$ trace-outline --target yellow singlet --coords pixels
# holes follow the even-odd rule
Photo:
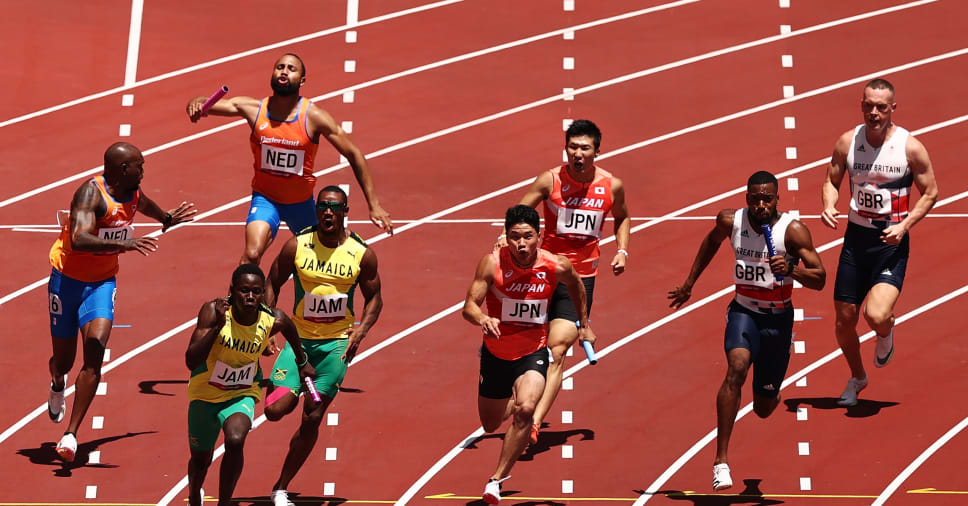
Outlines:
[[[262,376],[259,359],[267,344],[275,319],[269,307],[261,306],[258,319],[252,326],[242,326],[232,318],[231,308],[227,311],[225,324],[220,331],[205,363],[192,371],[188,389],[189,400],[201,400],[214,403],[226,401],[242,396],[254,397],[257,403],[262,397],[262,392],[259,386]]]
[[[328,248],[318,242],[315,230],[297,236],[298,243],[294,263],[296,275],[294,279],[295,289],[295,303],[292,319],[302,339],[320,339],[347,338],[347,333],[354,325],[353,298],[360,270],[360,263],[367,246],[359,236],[353,233],[337,248]]]

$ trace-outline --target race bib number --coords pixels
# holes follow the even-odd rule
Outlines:
[[[300,150],[292,150],[265,144],[261,144],[261,170],[280,176],[301,176],[303,173],[303,168],[305,152]]]
[[[49,293],[49,310],[50,314],[55,315],[63,315],[62,303],[58,295],[54,293]]]
[[[134,227],[129,225],[119,227],[101,228],[97,231],[98,238],[109,240],[127,240],[134,237]],[[122,250],[111,250],[109,251],[94,252],[95,255],[118,255]]]
[[[601,227],[604,217],[604,212],[592,210],[565,208],[561,208],[558,213],[557,226],[557,232],[559,235],[570,234],[589,236],[599,238],[601,233]]]
[[[236,368],[231,367],[220,361],[217,360],[208,383],[222,390],[234,390],[247,388],[253,385],[256,368],[258,363],[254,362],[242,367]]]
[[[348,303],[348,294],[342,294],[316,295],[309,293],[305,293],[303,301],[303,316],[305,320],[316,323],[330,323],[338,321],[342,319],[347,315]]]
[[[734,268],[734,283],[738,285],[753,286],[764,288],[772,289],[774,284],[774,277],[768,263],[762,262],[749,262],[742,260],[736,260]]]
[[[545,324],[547,320],[548,299],[510,299],[506,298],[502,300],[501,321],[507,323]]]
[[[857,210],[860,214],[871,217],[880,217],[891,213],[892,197],[889,190],[875,187],[856,185],[854,186],[853,199]]]

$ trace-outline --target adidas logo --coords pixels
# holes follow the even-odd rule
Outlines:
[[[861,144],[857,149],[857,151],[862,152],[866,152],[865,145]]]
[[[747,229],[743,229],[741,232],[741,237],[745,237],[748,238],[750,237],[749,232]]]

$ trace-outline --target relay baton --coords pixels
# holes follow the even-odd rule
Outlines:
[[[228,93],[229,87],[222,85],[216,92],[210,96],[202,106],[201,113],[203,115],[207,114],[208,110],[220,99]]]
[[[582,341],[582,345],[587,356],[588,361],[591,366],[597,364],[598,360],[592,343],[587,341]]]
[[[303,378],[303,380],[308,392],[312,398],[314,402],[319,403],[321,402],[321,397],[316,388],[311,378],[307,376]]]
[[[767,224],[762,224],[761,226],[766,242],[766,243],[770,256],[776,256],[776,252],[772,236],[771,227]],[[784,276],[780,274],[776,274],[775,277],[778,281],[783,282]]]

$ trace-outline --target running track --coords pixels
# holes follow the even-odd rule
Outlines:
[[[122,0],[80,8],[68,2],[4,6],[12,43],[1,48],[13,98],[0,107],[3,139],[0,234],[9,252],[0,284],[0,312],[10,346],[0,361],[10,380],[0,421],[1,504],[181,504],[186,460],[184,349],[200,303],[223,293],[239,251],[251,166],[244,127],[210,117],[193,126],[183,115],[185,100],[227,83],[235,94],[264,96],[270,63],[284,50],[299,53],[308,63],[306,94],[351,126],[355,140],[370,157],[379,194],[399,225],[397,236],[387,239],[369,224],[354,224],[379,255],[386,307],[330,411],[339,418],[322,430],[319,446],[291,487],[306,504],[377,503],[474,504],[499,452],[499,436],[474,440],[478,336],[456,313],[477,259],[492,245],[498,220],[535,173],[560,162],[562,120],[589,117],[604,129],[601,165],[624,179],[635,218],[629,270],[623,277],[599,276],[593,320],[605,358],[592,369],[570,360],[572,388],[561,393],[540,444],[520,461],[506,485],[506,504],[873,504],[963,504],[968,482],[961,473],[968,437],[964,431],[967,347],[954,322],[967,308],[968,267],[958,248],[968,210],[968,177],[959,170],[967,131],[963,70],[968,61],[968,37],[958,23],[968,12],[959,0],[899,1],[771,0],[579,1],[566,11],[561,2],[360,0],[357,26],[347,28],[347,7],[339,2],[292,2],[294,16],[257,3],[211,2],[211,14],[202,18],[186,1],[145,4],[136,69],[125,70],[131,6]],[[888,369],[873,371],[859,406],[845,410],[834,405],[848,373],[834,341],[830,294],[842,232],[825,229],[816,218],[825,162],[836,136],[860,120],[856,102],[863,82],[875,75],[888,77],[899,89],[896,122],[916,132],[932,154],[943,202],[915,230],[907,284],[898,306],[898,356]],[[130,140],[148,153],[144,190],[164,207],[192,200],[204,215],[197,225],[172,230],[151,257],[124,256],[119,281],[118,312],[103,383],[81,432],[78,462],[62,466],[52,450],[62,431],[44,417],[49,349],[43,285],[55,214],[118,137],[120,124],[131,125]],[[671,314],[664,293],[682,280],[716,210],[743,205],[739,186],[759,168],[781,173],[781,208],[801,211],[828,270],[828,288],[820,293],[800,289],[795,297],[806,318],[794,326],[801,348],[790,364],[784,403],[768,421],[745,415],[735,426],[730,455],[736,486],[726,494],[711,494],[709,473],[715,448],[703,440],[715,426],[715,395],[724,371],[721,338],[730,258],[722,251],[694,289],[693,305]],[[256,427],[247,441],[247,464],[236,493],[242,504],[265,503],[297,417]],[[322,148],[317,167],[326,183],[353,182],[333,151]],[[351,220],[365,220],[364,204],[353,188]],[[205,489],[216,491],[216,462]],[[91,429],[91,417],[103,417],[103,429]]]

